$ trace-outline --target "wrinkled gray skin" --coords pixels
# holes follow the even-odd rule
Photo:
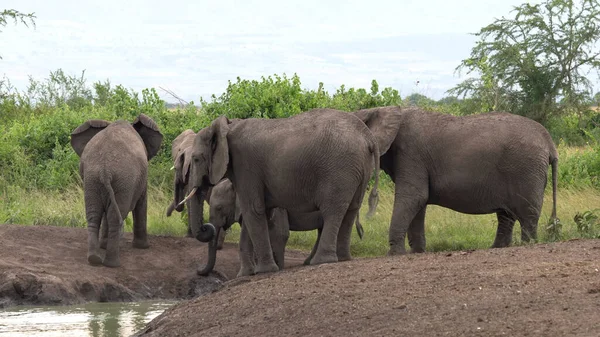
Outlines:
[[[316,109],[287,118],[229,120],[223,116],[218,118],[208,127],[198,132],[193,145],[190,183],[199,189],[217,184],[224,176],[230,179],[237,194],[245,228],[252,243],[257,262],[254,271],[243,258],[241,269],[243,275],[279,271],[272,253],[268,230],[267,216],[272,208],[279,207],[292,212],[305,213],[320,211],[324,220],[322,235],[310,264],[318,264],[350,260],[350,242],[352,225],[363,199],[369,179],[375,166],[376,181],[369,200],[373,210],[375,206],[379,166],[379,150],[374,137],[365,125],[352,114],[330,109]],[[215,241],[215,226],[206,224],[201,226],[197,239],[208,242]],[[199,203],[192,203],[192,207],[197,207]]]
[[[163,138],[156,123],[146,115],[140,114],[133,124],[122,120],[112,123],[102,120],[89,120],[75,129],[71,135],[71,145],[80,158],[79,171],[83,182],[86,217],[88,225],[88,262],[93,265],[102,264],[109,267],[120,267],[119,248],[119,238],[122,233],[123,221],[131,210],[133,214],[133,247],[142,249],[149,248],[146,229],[147,209],[147,172],[148,160],[155,156],[159,149]],[[107,250],[103,260],[98,253],[99,246]],[[99,245],[99,232],[101,224],[103,229],[101,241]]]
[[[173,163],[173,168],[175,172],[174,177],[174,199],[167,209],[166,215],[170,217],[173,211],[182,212],[185,206],[187,205],[188,220],[186,237],[196,237],[197,228],[191,227],[189,219],[196,217],[203,219],[203,207],[197,210],[199,214],[191,214],[191,209],[189,200],[182,204],[180,204],[184,198],[191,190],[189,183],[188,185],[191,159],[191,148],[196,133],[190,129],[186,129],[173,140],[171,152]],[[211,188],[201,194],[199,203],[203,205],[204,200],[210,205]],[[225,231],[221,231],[218,238],[216,249],[222,249],[225,236]]]
[[[249,271],[239,271],[238,276],[253,272],[255,261],[252,242],[249,240],[247,231],[244,227],[235,192],[233,185],[229,179],[224,179],[212,188],[210,207],[210,222],[215,228],[217,235],[224,233],[233,223],[238,222],[242,227],[242,231],[240,243],[240,259],[245,261],[243,265],[250,267]],[[284,268],[285,249],[289,236],[289,230],[298,231],[318,230],[317,240],[309,257],[303,262],[308,265],[317,248],[323,225],[323,219],[318,211],[307,213],[289,213],[283,208],[273,208],[268,219],[269,236],[274,259],[280,270]],[[213,269],[216,259],[216,254],[209,254],[209,261],[199,274],[206,275]],[[361,225],[357,222],[357,232],[362,240],[363,231]]]
[[[405,237],[407,233],[409,244],[413,252],[425,252],[424,220],[427,204],[439,205],[465,214],[497,214],[498,226],[493,247],[506,247],[511,244],[513,227],[516,220],[520,221],[522,241],[536,240],[537,236],[537,224],[540,217],[549,164],[552,168],[553,202],[552,219],[556,219],[556,191],[558,154],[548,131],[540,124],[530,119],[505,112],[495,112],[459,117],[420,110],[416,108],[383,107],[356,111],[355,115],[365,122],[379,141],[381,157],[381,168],[395,181],[395,200],[389,233],[390,255],[405,253]]]

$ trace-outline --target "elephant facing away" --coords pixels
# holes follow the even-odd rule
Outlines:
[[[247,229],[257,261],[254,271],[250,266],[242,265],[243,274],[271,272],[279,270],[272,253],[267,221],[268,211],[276,207],[284,208],[290,212],[309,213],[319,210],[324,220],[322,234],[311,264],[329,263],[351,259],[350,244],[352,226],[362,202],[370,176],[375,172],[375,183],[369,198],[369,204],[374,207],[377,197],[379,162],[379,152],[376,140],[364,123],[352,114],[332,109],[315,109],[288,118],[228,120],[224,115],[214,120],[210,126],[198,131],[193,144],[190,182],[194,187],[186,199],[191,198],[193,207],[198,207],[196,191],[217,184],[224,176],[230,179],[236,191],[243,220],[243,227]],[[215,227],[206,224],[201,226],[197,238],[208,242],[215,239]],[[192,219],[198,223],[200,219]]]
[[[216,259],[216,250],[223,240],[225,231],[230,228],[233,223],[238,222],[242,229],[240,240],[240,258],[246,261],[241,265],[248,266],[253,270],[255,263],[255,258],[252,243],[249,239],[247,231],[244,227],[240,210],[233,185],[229,179],[225,178],[212,188],[210,195],[210,222],[215,228],[218,239],[216,248],[209,250],[209,261],[203,269],[198,271],[198,275],[207,275],[214,267]],[[309,263],[317,248],[323,225],[323,219],[319,212],[301,213],[289,213],[283,208],[274,208],[268,217],[268,228],[272,251],[274,259],[280,270],[284,268],[285,249],[289,236],[289,231],[299,231],[318,230],[317,240],[309,257],[305,260],[304,265]],[[364,232],[361,224],[357,220],[355,228],[361,240]],[[239,271],[238,276],[250,273],[250,271]]]
[[[522,241],[537,239],[537,225],[541,212],[549,165],[552,169],[553,204],[551,218],[556,220],[556,200],[558,155],[554,144],[547,130],[540,124],[530,119],[505,112],[493,112],[460,117],[426,111],[416,108],[383,107],[360,110],[355,113],[371,130],[378,140],[381,156],[381,167],[395,182],[395,200],[389,233],[390,255],[405,253],[405,237],[407,233],[409,244],[413,252],[423,252],[425,248],[424,222],[427,204],[434,204],[467,214],[483,214],[496,213],[498,221],[496,236],[492,247],[506,247],[511,244],[513,227],[516,220],[520,221]]]
[[[133,247],[143,249],[149,247],[147,236],[147,170],[148,162],[159,150],[163,137],[156,123],[144,114],[140,114],[133,123],[121,120],[112,123],[104,120],[88,120],[73,131],[71,135],[71,145],[80,158],[79,172],[83,182],[86,217],[88,225],[88,263],[95,265],[102,264],[109,267],[120,267],[119,250],[119,236],[122,230],[123,222],[129,212],[133,211]],[[103,237],[100,246],[107,249],[103,260],[98,253],[99,245],[99,231],[102,223]]]

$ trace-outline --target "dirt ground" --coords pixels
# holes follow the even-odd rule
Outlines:
[[[297,268],[276,273],[237,279],[228,282],[218,291],[176,305],[154,319],[140,332],[140,336],[435,336],[600,336],[600,240],[576,240],[567,242],[465,252],[416,254],[396,257],[357,259],[347,262]]]
[[[121,267],[113,269],[101,266],[95,267],[87,264],[87,229],[45,226],[30,226],[0,225],[0,308],[21,304],[48,305],[63,305],[87,302],[126,301],[134,301],[148,299],[187,299],[219,289],[227,279],[234,278],[238,272],[239,264],[237,245],[226,243],[222,250],[218,251],[215,270],[209,277],[196,276],[197,266],[206,262],[207,246],[193,238],[149,236],[150,248],[142,250],[131,248],[132,234],[126,232],[121,242]],[[305,254],[292,251],[287,255],[286,266],[302,265]]]

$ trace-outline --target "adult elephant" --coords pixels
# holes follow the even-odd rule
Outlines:
[[[248,233],[244,226],[237,198],[232,182],[225,177],[216,185],[211,187],[209,221],[215,228],[218,237],[216,250],[213,246],[208,255],[208,263],[197,274],[206,276],[214,268],[218,246],[224,236],[222,234],[236,222],[240,224],[242,230],[240,238],[240,259],[245,261],[240,264],[250,270],[240,270],[238,277],[252,272],[255,264],[253,246],[248,237]],[[301,231],[318,230],[317,240],[310,254],[303,264],[309,264],[316,251],[323,227],[323,218],[319,211],[307,213],[293,213],[281,208],[273,208],[267,218],[270,243],[275,262],[281,271],[284,267],[285,255],[285,249],[289,236],[289,231]],[[361,224],[357,221],[356,228],[358,235],[362,239],[364,231]]]
[[[306,213],[320,210],[324,220],[322,235],[311,264],[329,263],[351,259],[350,242],[352,225],[363,199],[369,179],[375,168],[376,180],[369,201],[372,206],[375,202],[379,167],[379,150],[373,135],[362,122],[350,113],[329,109],[316,109],[287,118],[271,119],[247,119],[231,121],[222,116],[213,121],[210,126],[199,131],[194,141],[191,168],[191,182],[194,187],[189,196],[199,189],[216,184],[224,177],[230,178],[236,191],[242,216],[258,262],[252,272],[249,266],[242,265],[243,274],[273,272],[279,269],[274,260],[268,233],[267,216],[269,210],[278,207],[294,212]],[[212,225],[203,224],[197,237],[200,241],[214,242],[215,229]],[[192,208],[200,206],[198,197],[192,199]],[[200,227],[199,219],[194,219]]]
[[[190,219],[196,218],[204,220],[204,211],[203,206],[192,210],[189,204],[189,201],[183,202],[184,196],[191,190],[189,180],[192,145],[196,134],[192,129],[186,129],[173,140],[171,150],[171,154],[173,162],[174,176],[173,190],[174,190],[173,200],[167,209],[166,214],[169,218],[173,211],[182,212],[187,204],[187,213],[188,217],[186,237],[195,237],[197,228],[191,225]],[[199,201],[202,206],[205,201],[210,205],[211,187],[202,191],[199,197]],[[216,248],[222,249],[225,236],[225,232],[221,231],[218,237]]]
[[[425,248],[424,222],[427,204],[434,204],[467,214],[497,214],[498,224],[495,240],[492,247],[505,247],[511,244],[513,227],[516,220],[520,221],[522,241],[537,239],[537,223],[540,216],[547,177],[548,165],[552,166],[553,203],[551,219],[556,219],[556,194],[558,154],[548,131],[540,124],[528,118],[504,112],[493,112],[460,117],[426,111],[416,108],[384,107],[360,110],[355,113],[371,130],[380,143],[381,167],[395,182],[395,200],[389,233],[390,255],[405,253],[405,236],[408,232],[408,240],[413,252],[423,252]]]
[[[133,247],[143,249],[148,248],[147,231],[147,170],[148,162],[159,150],[163,137],[156,123],[149,117],[141,113],[132,124],[121,119],[113,123],[103,120],[88,120],[73,131],[71,135],[71,145],[80,158],[79,172],[83,181],[86,218],[88,225],[88,262],[93,265],[102,264],[109,267],[120,267],[119,250],[119,235],[122,231],[123,223],[129,212],[133,210]],[[98,253],[100,224],[103,228],[101,247],[107,249],[103,260]]]

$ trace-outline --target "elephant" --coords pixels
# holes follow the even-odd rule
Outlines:
[[[511,243],[514,223],[517,219],[521,226],[521,237],[524,242],[537,239],[537,225],[541,212],[549,165],[552,170],[553,203],[551,219],[556,220],[556,202],[558,153],[549,133],[542,125],[528,118],[505,112],[492,112],[466,116],[456,116],[427,111],[417,108],[404,108],[390,106],[359,110],[354,112],[369,128],[378,140],[381,157],[380,166],[395,182],[395,195],[393,212],[389,232],[389,255],[405,254],[405,238],[407,234],[412,253],[425,252],[424,220],[427,204],[437,205],[467,214],[484,214],[497,213],[498,225],[492,248],[508,247]]]
[[[253,246],[247,235],[247,231],[244,227],[238,201],[233,185],[229,179],[225,178],[211,188],[210,216],[209,223],[214,226],[218,237],[217,245],[222,239],[222,235],[233,223],[238,222],[242,228],[240,243],[240,258],[246,260],[245,266],[254,266]],[[314,254],[318,245],[323,225],[323,219],[318,211],[307,213],[289,213],[284,209],[275,207],[267,218],[270,242],[274,259],[280,270],[284,268],[285,247],[289,237],[289,231],[304,231],[318,229],[317,241],[314,246],[311,253],[303,264],[309,264],[310,260]],[[198,271],[198,275],[207,275],[214,267],[216,259],[216,251],[212,249],[209,253],[209,261],[205,267]],[[358,235],[362,239],[364,231],[361,224],[357,220],[356,227]],[[240,270],[238,277],[247,273]]]
[[[376,208],[379,167],[379,149],[374,136],[364,123],[351,113],[330,109],[315,109],[286,118],[269,119],[251,118],[231,121],[225,116],[218,117],[207,127],[198,132],[193,143],[190,182],[194,187],[184,200],[191,200],[192,209],[200,207],[197,191],[216,184],[225,176],[231,181],[238,197],[240,210],[257,260],[254,270],[246,264],[248,259],[242,259],[240,271],[245,275],[279,271],[273,256],[268,232],[267,215],[276,206],[292,212],[307,213],[319,210],[324,220],[321,238],[310,265],[350,260],[350,242],[352,226],[362,202],[371,175],[375,172],[375,181],[369,197],[369,214]],[[193,218],[199,228],[197,239],[209,243],[209,251],[215,244],[215,228],[210,224],[201,224],[199,218]]]
[[[174,199],[167,209],[166,214],[169,218],[174,210],[182,212],[186,203],[182,203],[183,198],[190,190],[188,182],[190,169],[191,155],[191,147],[196,133],[190,129],[186,129],[175,138],[172,144],[171,155],[174,164],[172,168],[175,170],[174,179]],[[191,215],[191,209],[187,201],[188,220],[186,237],[195,237],[196,234],[194,228],[190,224],[190,219],[195,216],[203,220],[203,207],[197,210],[199,215]],[[200,197],[202,206],[204,201],[210,204],[211,188],[208,188]],[[221,231],[218,238],[217,247],[218,250],[222,249],[225,236],[225,231]]]
[[[156,155],[160,148],[163,137],[157,124],[149,117],[141,113],[132,124],[121,119],[112,123],[108,121],[95,119],[86,121],[74,130],[71,135],[71,145],[80,158],[79,172],[83,182],[86,218],[88,226],[88,248],[87,259],[89,264],[120,267],[119,246],[119,236],[122,232],[123,222],[129,213],[133,212],[133,247],[141,249],[149,248],[147,233],[147,173],[148,161]],[[98,253],[99,243],[99,231],[102,223],[103,237],[99,247],[107,249],[103,260]]]

